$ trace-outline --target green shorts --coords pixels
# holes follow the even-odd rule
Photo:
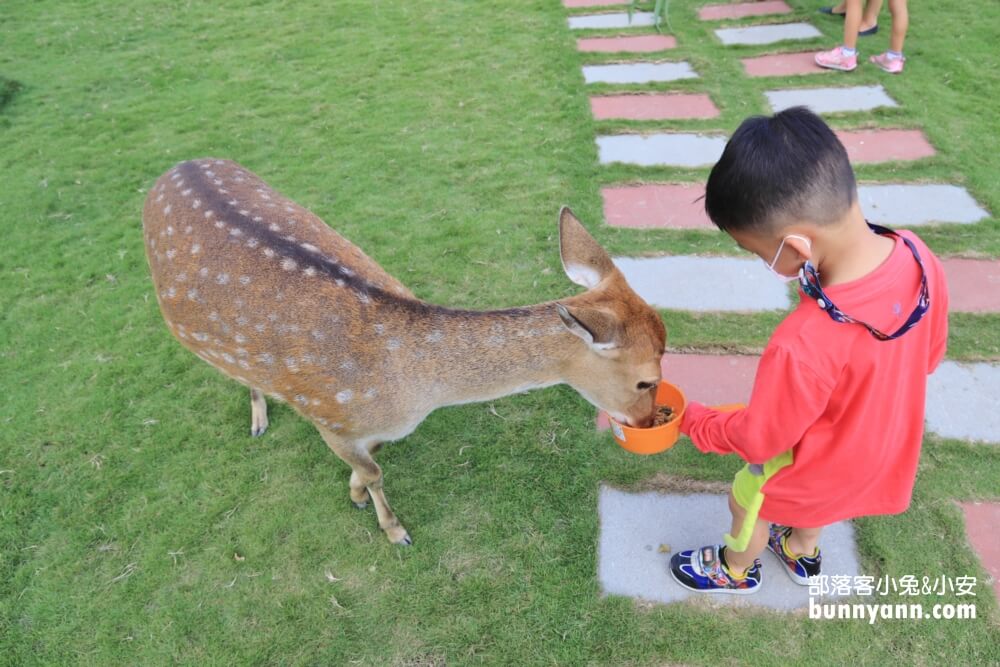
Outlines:
[[[738,552],[745,551],[748,547],[759,512],[765,498],[762,488],[767,481],[782,468],[792,464],[793,460],[792,451],[788,450],[774,457],[763,464],[746,464],[735,476],[732,487],[732,492],[735,502],[745,510],[745,517],[738,535],[734,536],[727,533],[724,537],[726,545],[731,549]]]

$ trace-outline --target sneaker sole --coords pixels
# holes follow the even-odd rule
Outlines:
[[[820,67],[833,70],[842,71],[848,72],[853,71],[857,68],[857,64],[853,67],[848,67],[840,66],[829,64],[822,64],[817,61],[816,64]]]
[[[690,591],[698,593],[703,593],[745,595],[756,593],[761,585],[760,581],[756,587],[745,589],[717,588],[711,589],[700,589],[692,588],[679,580],[671,569],[669,571],[672,578],[677,583],[683,588]]]

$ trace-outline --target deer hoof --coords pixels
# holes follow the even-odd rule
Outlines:
[[[353,503],[356,508],[360,510],[362,510],[366,509],[368,505],[368,504],[367,500],[362,502],[355,502]]]
[[[266,431],[268,426],[269,425],[265,424],[260,426],[255,426],[251,429],[251,433],[252,437],[261,437]]]
[[[394,540],[394,544],[401,546],[411,546],[413,542],[411,537],[406,533],[404,533],[403,537],[395,541]]]

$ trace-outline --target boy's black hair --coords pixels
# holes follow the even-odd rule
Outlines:
[[[747,118],[729,140],[720,159],[712,169],[706,185],[705,208],[710,218],[721,230],[765,232],[796,222],[824,224],[839,220],[857,197],[855,178],[845,148],[824,121],[804,107],[792,107],[770,117],[758,116]]]

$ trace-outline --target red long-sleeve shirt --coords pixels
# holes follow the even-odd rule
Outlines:
[[[687,408],[681,427],[700,451],[724,454],[734,453],[750,463],[761,463],[790,448],[795,462],[777,473],[762,487],[766,498],[759,514],[761,519],[797,527],[819,527],[852,517],[900,513],[909,506],[922,441],[927,377],[936,367],[946,351],[948,298],[943,270],[938,259],[913,232],[900,231],[916,245],[927,274],[931,307],[920,322],[897,340],[879,341],[859,324],[834,322],[813,300],[800,292],[800,305],[777,327],[761,358],[748,408],[734,412],[718,412],[693,401]],[[893,252],[876,270],[857,280],[823,289],[840,310],[885,332],[892,332],[906,320],[916,304],[920,286],[920,269],[906,245],[898,237]]]

